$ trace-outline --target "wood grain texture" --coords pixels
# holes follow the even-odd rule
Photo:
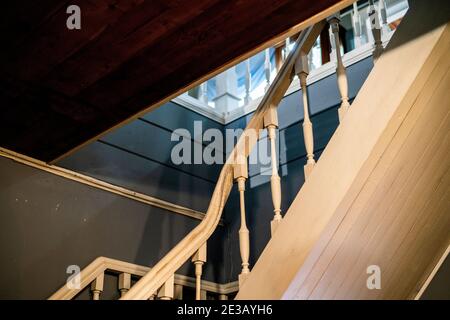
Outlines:
[[[287,212],[277,232],[269,242],[238,295],[237,299],[413,299],[449,244],[450,215],[449,198],[450,175],[449,114],[450,59],[447,53],[450,45],[450,27],[448,23],[419,36],[420,29],[445,14],[437,1],[410,1],[411,7],[385,51],[379,59],[353,103],[351,108],[326,147],[309,178],[305,183]],[[381,268],[381,290],[369,290],[366,285],[368,277],[367,268],[372,264]]]
[[[48,162],[58,158],[108,130],[166,101],[173,95],[181,92],[220,71],[225,67],[270,44],[283,34],[297,32],[303,23],[316,22],[326,10],[342,8],[352,1],[325,0],[313,2],[305,0],[207,0],[187,1],[101,0],[97,1],[79,0],[69,2],[81,7],[81,30],[75,31],[66,28],[68,2],[45,0],[38,3],[31,1],[16,1],[4,5],[0,33],[6,44],[0,54],[0,97],[2,104],[0,115],[3,121],[0,131],[0,146]]]

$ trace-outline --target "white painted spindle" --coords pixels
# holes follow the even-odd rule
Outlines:
[[[131,286],[131,274],[127,273],[121,273],[120,275],[119,273],[118,288],[121,294],[121,296],[124,296],[129,290]]]
[[[360,47],[362,44],[362,34],[361,17],[359,11],[357,2],[355,1],[353,4],[353,10],[352,19],[354,34],[355,48]]]
[[[244,100],[244,104],[247,105],[251,100],[250,94],[251,86],[251,75],[250,62],[250,58],[245,61],[245,67],[246,65],[245,71],[246,69],[245,76],[245,88],[246,94]]]
[[[207,81],[206,81],[202,83],[199,88],[199,100],[205,103],[206,104],[208,104],[207,87]]]
[[[338,110],[339,116],[339,120],[342,121],[349,107],[350,107],[348,93],[348,83],[346,71],[345,67],[343,63],[340,49],[339,26],[339,20],[338,16],[334,16],[329,19],[330,27],[334,42],[335,49],[336,65],[337,83],[341,98],[341,104]]]
[[[247,165],[246,161],[242,161],[244,162],[234,165],[234,177],[238,184],[238,189],[240,197],[240,211],[241,225],[239,231],[239,236],[240,252],[242,263],[242,268],[241,272],[239,276],[239,286],[241,287],[244,282],[250,273],[249,264],[250,244],[249,235],[249,231],[246,224],[245,201],[245,183],[248,176],[248,172]]]
[[[284,59],[286,60],[287,57],[290,51],[290,38],[288,38],[290,37],[286,38],[285,43],[285,55]]]
[[[97,277],[91,284],[92,301],[93,300],[100,300],[100,295],[103,291],[104,285],[104,273],[103,273]]]
[[[202,268],[204,263],[206,263],[207,255],[207,249],[206,242],[205,244],[201,246],[193,256],[191,260],[194,264],[195,268],[196,284],[196,300],[201,300],[201,284]]]
[[[277,110],[275,106],[271,106],[268,111],[264,117],[264,126],[267,130],[270,144],[271,148],[271,166],[272,170],[271,177],[271,186],[272,200],[274,208],[274,217],[271,223],[271,234],[273,235],[282,219],[281,212],[281,186],[280,177],[278,173],[278,164],[276,148],[276,130],[278,126]]]
[[[383,51],[383,47],[381,37],[381,28],[378,10],[378,7],[375,5],[373,0],[369,0],[369,15],[371,26],[372,35],[374,40],[373,49],[373,59],[375,64],[376,62],[381,55]]]
[[[307,179],[313,168],[315,164],[314,153],[314,149],[313,126],[309,114],[308,96],[307,83],[307,77],[309,73],[308,62],[307,55],[302,51],[296,63],[295,68],[296,73],[299,79],[302,92],[303,106],[304,116],[303,127],[303,131],[305,147],[307,154],[307,162],[304,168],[305,180]]]
[[[265,78],[266,82],[265,91],[266,93],[270,86],[271,67],[270,60],[270,51],[271,50],[267,49],[265,51],[265,65],[264,63],[265,69]]]
[[[383,36],[383,32],[387,34],[390,30],[387,21],[387,9],[385,0],[379,0],[380,11],[381,21],[382,36]]]
[[[157,295],[160,300],[172,300],[174,296],[174,275],[173,275],[169,277],[169,278],[158,291]]]

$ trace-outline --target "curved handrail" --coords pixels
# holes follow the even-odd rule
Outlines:
[[[94,260],[79,273],[80,283],[78,288],[69,288],[66,284],[48,298],[48,300],[68,300],[72,299],[85,289],[93,281],[99,276],[108,271],[115,273],[127,273],[133,276],[137,276],[141,277],[147,274],[151,269],[151,268],[144,266],[122,261],[115,259],[100,256]],[[232,282],[224,284],[220,284],[204,280],[202,280],[202,288],[210,292],[221,294],[228,294],[239,291],[237,282]],[[196,284],[195,279],[187,276],[175,274],[174,283],[177,284],[190,287],[195,288]]]
[[[233,163],[239,157],[248,157],[256,142],[253,132],[263,128],[263,118],[270,108],[276,108],[287,90],[294,76],[294,68],[301,51],[308,52],[323,28],[324,22],[322,21],[313,26],[309,27],[300,33],[294,48],[290,53],[270,87],[260,103],[254,114],[227,160],[222,169],[209,206],[205,216],[201,223],[195,228],[182,240],[124,295],[120,300],[140,300],[147,299],[163,285],[171,275],[175,273],[211,236],[217,226],[227,199],[231,191],[233,183]]]

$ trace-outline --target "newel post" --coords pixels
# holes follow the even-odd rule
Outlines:
[[[274,208],[274,217],[271,223],[271,234],[273,235],[282,219],[281,212],[281,184],[280,177],[278,173],[278,164],[276,148],[276,130],[278,127],[278,122],[276,106],[272,105],[269,109],[264,117],[264,126],[267,130],[271,148],[271,167],[272,171],[271,176],[271,184],[272,200]]]
[[[314,147],[313,126],[309,114],[308,94],[307,85],[307,77],[309,73],[308,62],[307,54],[301,51],[300,56],[296,62],[295,67],[295,72],[298,76],[302,92],[303,104],[304,117],[303,126],[303,130],[304,140],[307,158],[307,162],[304,168],[305,180],[307,179],[313,168],[315,164],[314,153]]]
[[[207,255],[207,248],[206,243],[201,246],[193,256],[191,261],[193,262],[195,267],[196,285],[196,300],[201,300],[202,296],[201,282],[202,270],[203,264],[206,263]]]
[[[239,242],[240,252],[242,263],[242,270],[239,276],[239,286],[241,287],[243,283],[246,279],[250,273],[249,264],[250,245],[249,232],[246,223],[245,200],[245,183],[248,178],[247,161],[240,161],[243,163],[238,163],[234,165],[234,178],[237,182],[240,199],[240,213],[241,223],[239,231]]]
[[[339,116],[340,123],[343,119],[350,106],[349,102],[348,91],[348,82],[347,78],[346,69],[343,63],[340,48],[339,28],[339,24],[340,20],[338,16],[332,16],[329,20],[331,31],[332,36],[335,50],[334,50],[336,57],[336,71],[338,88],[340,93],[341,99],[341,104],[338,110]]]

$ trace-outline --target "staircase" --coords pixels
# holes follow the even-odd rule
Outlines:
[[[222,169],[204,220],[151,269],[145,270],[137,283],[124,291],[121,299],[150,299],[156,296],[174,298],[159,291],[174,287],[177,270],[191,258],[196,268],[196,299],[202,298],[201,268],[206,259],[205,248],[207,241],[217,226],[234,181],[238,183],[241,205],[241,228],[239,232],[242,266],[237,299],[397,299],[416,298],[427,278],[449,245],[450,215],[450,139],[450,98],[448,93],[450,86],[450,27],[448,14],[442,8],[443,2],[436,0],[426,1],[410,1],[410,10],[382,55],[381,41],[375,41],[377,57],[375,66],[350,108],[346,75],[339,49],[335,50],[338,84],[342,102],[339,111],[340,125],[317,163],[313,151],[313,125],[309,119],[308,100],[306,82],[309,72],[306,56],[327,23],[322,21],[302,31],[290,53]],[[308,160],[304,168],[306,181],[285,215],[281,215],[281,188],[277,165],[275,143],[278,105],[296,74],[302,89],[305,119],[303,129]],[[258,261],[251,271],[249,265],[249,233],[245,223],[245,182],[248,177],[247,159],[258,139],[254,133],[266,128],[271,145],[272,167],[271,185],[274,216],[271,225],[272,237]],[[104,273],[107,267],[95,265],[82,272],[82,288],[93,282]],[[381,270],[381,288],[372,290],[367,287],[368,268],[374,266]],[[51,299],[71,299],[78,293],[64,286]],[[340,47],[336,18],[332,17],[328,19],[335,41],[335,49]]]

